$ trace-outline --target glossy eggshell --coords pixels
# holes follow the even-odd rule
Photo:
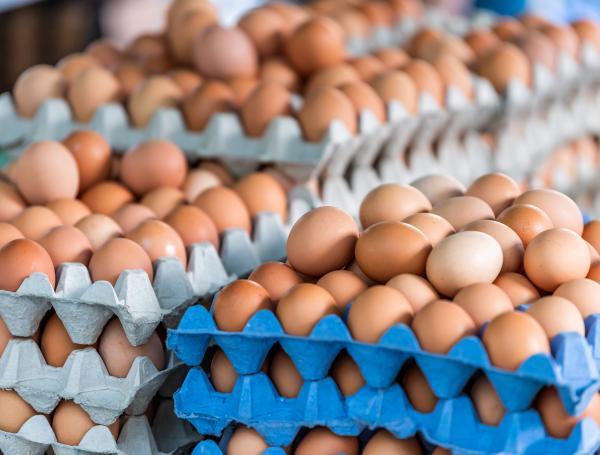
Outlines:
[[[405,223],[415,227],[425,234],[432,246],[436,245],[443,239],[456,232],[454,228],[447,220],[436,214],[423,212],[421,213],[416,213],[402,220]]]
[[[55,269],[64,262],[77,263],[87,265],[92,254],[92,247],[88,239],[82,231],[72,226],[58,226],[49,231],[45,236],[40,239],[39,243],[47,251],[51,258]]]
[[[32,240],[26,239],[16,239],[4,245],[0,250],[0,289],[8,291],[17,291],[23,280],[35,272],[40,272],[46,275],[52,287],[55,285],[55,272],[51,257],[42,246]]]
[[[262,212],[271,212],[279,215],[281,222],[286,224],[287,220],[287,210],[288,200],[286,192],[282,185],[272,176],[264,172],[255,172],[241,179],[233,186],[233,190],[237,193],[244,202],[253,218]]]
[[[257,283],[264,287],[273,301],[279,301],[282,296],[294,286],[302,282],[302,278],[287,264],[280,262],[266,262],[255,269],[250,275],[248,279]]]
[[[427,212],[431,210],[431,205],[428,199],[418,190],[412,186],[389,183],[379,186],[368,193],[364,198],[360,206],[359,215],[362,227],[365,229],[374,224],[381,221],[402,221],[406,218],[419,212]]]
[[[235,191],[224,186],[217,186],[203,191],[194,201],[193,205],[204,211],[213,221],[220,235],[226,230],[235,228],[251,233],[252,223],[251,216],[248,209],[242,200]],[[223,207],[227,207],[227,211],[223,211]]]
[[[172,257],[177,257],[185,269],[187,265],[187,257],[185,245],[177,232],[170,226],[164,222],[159,220],[146,220],[127,234],[127,238],[136,242],[145,250],[153,263],[161,258]]]
[[[195,206],[184,205],[177,208],[164,218],[164,222],[168,224],[178,233],[186,247],[188,247],[196,243],[207,242],[211,243],[218,252],[220,244],[219,236],[216,225],[208,215],[203,211]]]
[[[580,210],[574,201],[564,194],[554,190],[548,189],[539,189],[537,190],[531,190],[524,193],[515,199],[514,204],[527,204],[535,206],[544,211],[550,218],[555,228],[568,228],[581,236],[584,228],[583,223],[583,218]]]
[[[79,173],[79,192],[83,191],[95,184],[108,178],[110,173],[111,165],[111,149],[110,145],[103,136],[94,131],[88,130],[79,130],[72,133],[63,140],[63,143],[73,156],[76,162]]]
[[[536,287],[525,276],[515,272],[501,273],[494,282],[494,284],[501,288],[510,298],[514,307],[524,304],[533,302],[539,298],[540,294]]]
[[[347,305],[352,301],[363,291],[367,288],[367,284],[363,279],[353,272],[349,270],[334,270],[324,275],[315,283],[327,290],[334,298],[339,311],[342,315]]]
[[[521,269],[523,260],[524,250],[523,244],[517,233],[504,224],[493,220],[479,220],[465,226],[464,230],[469,231],[477,231],[485,233],[491,236],[498,242],[502,249],[503,255],[503,265],[500,273],[511,272],[515,272]]]
[[[542,232],[552,228],[553,224],[547,214],[537,207],[527,204],[517,204],[509,207],[499,214],[497,220],[506,225],[516,232],[525,247],[530,243],[533,238]]]
[[[132,193],[124,186],[117,182],[109,181],[103,181],[91,187],[82,194],[80,198],[83,203],[94,213],[98,213],[107,215],[111,215],[124,205],[133,201],[134,197]]]
[[[150,258],[144,249],[134,241],[128,239],[118,238],[112,238],[104,243],[101,247],[96,250],[90,259],[89,266],[92,281],[105,280],[115,285],[120,274],[125,270],[141,270],[145,271],[151,282],[153,278],[153,268]]]
[[[291,335],[304,336],[309,335],[318,321],[328,315],[337,313],[337,309],[335,301],[329,292],[317,285],[308,283],[301,283],[290,289],[280,300],[276,308],[276,314],[285,332]]]
[[[217,295],[213,302],[213,316],[217,325],[220,330],[232,332],[242,331],[249,319],[257,312],[261,310],[273,310],[274,305],[266,289],[256,282],[248,280],[236,280],[222,289]]]
[[[98,214],[90,214],[76,223],[75,227],[82,231],[86,236],[92,246],[93,250],[97,250],[110,239],[115,237],[119,237],[123,235],[122,229],[120,227],[114,220],[106,215]]]
[[[508,295],[499,287],[493,284],[487,283],[475,283],[460,290],[453,300],[457,304],[463,308],[470,316],[478,328],[482,327],[485,323],[491,320],[498,315],[513,310],[513,305]]]
[[[465,195],[476,197],[486,202],[492,209],[496,216],[513,203],[514,200],[521,194],[521,190],[518,184],[511,178],[505,174],[497,173],[491,173],[483,176],[475,180],[468,188]]]
[[[55,410],[52,416],[52,428],[56,436],[57,442],[71,446],[78,446],[85,434],[96,425],[85,411],[78,405],[71,401],[62,401]],[[115,440],[118,438],[119,430],[119,420],[117,419],[114,423],[108,426],[109,431],[111,432]]]

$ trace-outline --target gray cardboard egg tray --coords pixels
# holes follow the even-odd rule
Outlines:
[[[44,455],[50,450],[56,455],[176,455],[187,453],[189,448],[202,439],[189,424],[178,419],[174,414],[172,401],[167,400],[160,403],[151,426],[146,416],[128,417],[125,422],[116,441],[107,428],[103,426],[95,426],[88,431],[77,446],[70,446],[57,442],[54,432],[46,417],[42,415],[35,416],[26,421],[17,433],[11,433],[0,431],[0,450],[7,455]]]

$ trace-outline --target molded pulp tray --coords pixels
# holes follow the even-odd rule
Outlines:
[[[422,351],[413,332],[405,325],[392,326],[375,345],[353,341],[346,325],[337,315],[330,315],[319,321],[308,338],[286,335],[275,315],[267,310],[261,310],[252,317],[242,332],[225,332],[218,329],[209,311],[200,305],[188,309],[176,330],[169,330],[167,344],[184,363],[194,366],[200,365],[211,342],[221,347],[240,376],[259,372],[266,356],[275,343],[279,343],[290,357],[304,380],[319,380],[326,376],[334,360],[344,348],[360,367],[367,384],[375,388],[384,389],[391,386],[405,362],[413,358],[423,372],[436,396],[440,398],[453,398],[459,395],[468,381],[477,371],[482,370],[495,387],[506,409],[516,411],[527,409],[539,390],[546,385],[555,385],[568,412],[575,415],[580,413],[600,387],[599,373],[600,357],[600,315],[592,315],[586,320],[587,338],[575,333],[560,334],[551,341],[552,355],[537,354],[525,361],[517,371],[506,371],[492,366],[481,340],[473,336],[462,339],[445,356]]]

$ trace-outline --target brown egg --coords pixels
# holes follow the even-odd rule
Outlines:
[[[506,411],[494,387],[485,376],[481,375],[473,384],[471,388],[470,395],[474,406],[480,421],[487,425],[498,426],[502,420]]]
[[[240,426],[234,431],[230,440],[227,446],[227,455],[259,455],[269,448],[264,440],[255,430],[245,427]]]
[[[494,219],[494,213],[488,204],[481,199],[471,196],[456,196],[435,204],[432,209],[432,213],[439,215],[448,221],[456,230],[460,230],[471,223],[479,220]]]
[[[498,315],[513,310],[513,305],[508,295],[499,287],[493,284],[487,283],[477,283],[468,286],[460,290],[453,300],[453,301],[464,309],[475,323],[477,328],[481,328],[485,323],[490,321]]]
[[[146,220],[127,234],[127,238],[137,243],[146,251],[152,262],[164,257],[177,257],[185,269],[187,262],[187,258],[185,246],[181,238],[174,229],[163,221],[155,220]]]
[[[241,77],[228,78],[227,82],[229,86],[232,90],[234,94],[235,98],[236,105],[240,105],[244,103],[248,98],[252,92],[256,89],[259,84],[259,80],[253,77]]]
[[[271,83],[277,83],[290,91],[298,91],[300,82],[297,73],[283,60],[279,58],[270,58],[263,62],[260,69],[260,80]]]
[[[345,94],[353,105],[357,113],[359,114],[367,110],[371,112],[382,123],[384,123],[386,119],[386,107],[381,99],[371,86],[361,81],[356,81],[344,84],[339,87],[340,91]]]
[[[238,375],[233,366],[233,365],[224,352],[219,347],[215,351],[210,364],[210,376],[212,384],[215,390],[222,393],[230,393],[234,388]]]
[[[436,245],[443,239],[456,232],[452,225],[445,219],[438,215],[431,213],[416,213],[402,220],[405,223],[414,226],[425,234],[432,246]]]
[[[62,225],[62,222],[58,216],[52,211],[49,208],[41,206],[29,206],[9,222],[18,229],[26,238],[38,241],[53,228]]]
[[[350,64],[358,74],[361,80],[368,82],[372,81],[376,77],[385,73],[387,69],[384,63],[375,57],[370,55],[362,55],[364,56],[356,57],[349,61]]]
[[[363,3],[358,6],[358,10],[364,14],[374,26],[391,27],[394,23],[395,17],[395,13],[392,7],[386,1],[380,0],[372,0],[372,1]]]
[[[113,69],[113,73],[117,79],[120,85],[122,94],[125,99],[129,98],[133,92],[137,89],[139,85],[143,83],[147,77],[145,72],[138,64],[126,61],[120,63]]]
[[[342,314],[348,304],[352,301],[363,291],[367,288],[367,283],[352,271],[348,270],[334,270],[324,275],[318,280],[316,284],[327,290],[333,296],[338,308],[338,312]]]
[[[410,60],[410,58],[406,52],[402,49],[390,47],[386,48],[379,49],[372,54],[379,59],[389,69],[398,69],[406,65]]]
[[[124,186],[118,182],[108,181],[103,181],[93,186],[83,193],[80,198],[83,203],[94,213],[98,213],[102,214],[111,215],[124,205],[133,201],[134,197],[132,193]]]
[[[171,51],[176,60],[182,63],[188,64],[192,63],[194,39],[196,35],[207,27],[213,25],[217,22],[217,16],[213,13],[208,13],[204,10],[193,10],[183,14],[173,21],[167,31],[167,36]],[[199,2],[203,4],[208,4],[208,2]]]
[[[529,30],[526,34],[515,41],[515,43],[524,53],[531,62],[533,64],[539,64],[551,71],[555,71],[558,49],[552,40],[542,33],[534,30]]]
[[[83,349],[89,346],[73,343],[62,322],[55,312],[46,323],[43,330],[40,341],[40,347],[46,363],[54,367],[62,367],[71,353],[76,350]]]
[[[516,19],[510,18],[504,18],[494,24],[492,28],[493,32],[504,41],[511,41],[521,36],[526,33],[526,29],[523,24]]]
[[[225,83],[215,80],[210,80],[203,83],[193,92],[183,100],[181,108],[188,128],[193,131],[202,131],[206,126],[214,114],[222,112],[229,112],[235,110],[236,100],[236,96],[232,89]]]
[[[535,354],[541,353],[550,354],[550,347],[544,330],[536,320],[528,314],[516,311],[501,314],[492,320],[485,329],[482,340],[492,364],[499,368],[507,370],[517,370],[524,361]]]
[[[306,83],[304,91],[307,96],[314,91],[325,87],[336,88],[347,83],[362,80],[356,69],[348,63],[343,62],[320,69],[312,74]]]
[[[465,41],[473,51],[476,57],[480,59],[496,47],[501,44],[501,40],[491,31],[482,29],[474,29],[465,36]]]
[[[551,220],[554,228],[568,228],[580,235],[583,233],[583,218],[580,209],[572,199],[560,192],[549,189],[539,189],[537,190],[531,190],[524,193],[515,199],[514,204],[527,204],[535,206],[539,208],[547,214]]]
[[[258,65],[258,55],[254,44],[245,32],[239,28],[226,28],[220,25],[210,25],[203,29],[195,35],[192,47],[192,59],[195,67],[203,76],[209,78],[224,79],[237,76],[252,76],[257,73]]]
[[[302,283],[302,278],[288,265],[282,262],[274,262],[265,263],[256,268],[250,275],[248,279],[261,285],[268,293],[270,297],[274,302],[279,301],[284,294],[297,284]]]
[[[462,64],[467,65],[471,65],[474,61],[476,56],[474,52],[462,37],[446,34],[443,39],[434,42],[421,54],[417,56],[432,63],[433,63],[437,60],[446,56],[456,59]],[[465,66],[457,71],[464,73]]]
[[[330,17],[336,21],[336,22],[342,29],[346,38],[366,38],[370,33],[372,26],[366,16],[358,10],[351,8],[341,8],[336,11],[331,12]]]
[[[75,224],[82,219],[91,214],[91,212],[87,206],[78,199],[64,198],[49,202],[46,206],[54,212],[61,220],[63,224],[71,226]]]
[[[239,28],[245,32],[253,43],[257,50],[260,57],[263,58],[278,54],[282,45],[283,36],[287,26],[283,17],[274,10],[265,8],[260,8],[248,11],[238,22]]]
[[[14,85],[12,94],[16,109],[21,116],[29,118],[34,116],[43,102],[49,99],[58,98],[62,98],[65,92],[66,82],[64,75],[61,71],[48,65],[35,65],[20,74]]]
[[[391,287],[399,291],[408,301],[415,313],[420,310],[425,306],[435,300],[439,299],[439,296],[429,282],[422,277],[417,275],[407,273],[403,273],[394,277],[387,282],[386,286]]]
[[[187,201],[191,204],[197,196],[205,190],[222,184],[221,180],[213,173],[203,169],[194,169],[188,173],[184,184],[182,188]]]
[[[474,95],[473,81],[471,74],[465,64],[455,56],[448,54],[438,56],[431,62],[446,87],[453,87],[459,90],[463,94],[466,99],[472,99]]]
[[[37,414],[35,410],[13,390],[0,390],[0,430],[10,433],[17,433],[26,421]]]
[[[52,428],[58,442],[70,446],[77,446],[81,441],[87,432],[96,426],[87,413],[78,405],[71,401],[61,401],[55,410],[52,416]],[[119,434],[119,418],[113,424],[106,426],[116,440]]]
[[[193,71],[185,68],[176,68],[169,71],[167,75],[180,89],[184,97],[190,94],[202,84],[202,79],[200,75]]]
[[[583,18],[576,21],[570,24],[582,43],[587,43],[595,47],[597,52],[600,51],[600,29],[595,21],[588,19]]]
[[[214,245],[215,249],[218,251],[220,243],[219,237],[216,226],[210,217],[203,211],[197,207],[184,205],[177,208],[164,218],[164,222],[171,226],[180,236],[185,246],[188,247],[196,243],[208,242]]]
[[[109,240],[112,238],[121,236],[123,233],[119,225],[112,219],[106,215],[98,214],[93,214],[87,216],[75,224],[75,227],[82,231],[86,236],[92,246],[93,250],[97,250]]]
[[[548,215],[537,207],[527,204],[516,204],[504,210],[498,217],[498,221],[506,225],[516,232],[525,247],[530,243],[532,239],[542,232],[553,228],[552,222]]]
[[[281,184],[272,176],[264,172],[255,172],[239,180],[232,188],[244,202],[253,218],[262,212],[272,212],[278,214],[283,224],[287,221],[287,195]]]
[[[511,272],[515,272],[521,269],[524,252],[523,244],[518,234],[505,224],[492,220],[480,220],[469,224],[463,229],[466,231],[477,231],[485,233],[493,237],[501,246],[503,254],[503,265],[500,273]]]
[[[232,332],[242,331],[249,319],[257,312],[264,309],[273,310],[274,306],[266,289],[259,284],[253,281],[239,279],[224,287],[217,295],[213,303],[213,316],[216,323],[220,330]]]
[[[173,63],[170,56],[164,34],[149,34],[145,33],[137,36],[129,43],[125,51],[127,58],[138,64],[146,71],[151,74],[164,73],[172,67]]]
[[[419,455],[423,452],[418,441],[415,437],[404,439],[398,439],[386,430],[381,429],[377,431],[373,437],[368,442],[364,448],[362,454],[365,455],[399,455],[403,454],[410,455]]]
[[[445,104],[444,82],[435,68],[429,63],[423,60],[417,59],[413,59],[409,64],[402,68],[402,69],[408,76],[412,78],[420,92],[426,92],[430,94],[438,104],[440,106],[444,106]]]
[[[310,93],[298,113],[298,119],[306,140],[313,142],[317,142],[322,141],[330,126],[333,121],[337,121],[343,124],[350,134],[355,134],[357,129],[357,114],[351,102],[346,95],[337,89],[328,87],[324,87]]]
[[[96,249],[89,262],[89,268],[92,280],[93,281],[105,280],[115,285],[120,274],[125,270],[140,269],[146,272],[151,282],[153,278],[153,273],[152,262],[144,249],[132,240],[121,238],[112,238],[104,243],[100,248]]]
[[[121,180],[135,193],[140,195],[163,186],[181,187],[185,180],[187,172],[187,161],[185,155],[179,147],[170,141],[157,139],[144,142],[128,150],[121,161]]]
[[[552,293],[561,284],[574,279],[585,278],[590,268],[590,257],[588,247],[584,240],[571,230],[563,228],[555,228],[543,232],[533,239],[526,248],[524,258],[524,268],[529,279],[539,288]]]
[[[409,184],[420,191],[428,198],[432,205],[435,205],[444,201],[449,198],[461,196],[465,193],[465,188],[459,181],[452,177],[447,175],[432,174],[420,178]]]
[[[287,26],[286,35],[294,31],[297,27],[308,19],[311,15],[307,8],[303,8],[302,6],[281,1],[273,1],[275,2],[270,2],[264,6],[265,8],[272,9],[279,13],[284,19]]]
[[[39,244],[32,240],[26,239],[15,239],[4,245],[0,250],[0,289],[13,292],[17,290],[24,280],[29,276],[35,272],[40,272],[46,275],[53,288],[55,284],[55,272],[51,257]]]
[[[67,92],[67,97],[75,118],[79,122],[89,122],[98,108],[107,103],[119,101],[121,95],[119,82],[111,72],[101,67],[92,67],[81,72],[77,78],[70,83]]]
[[[269,375],[276,389],[282,397],[291,398],[297,397],[304,382],[290,357],[282,349],[278,349],[274,355],[270,365]]]
[[[365,229],[374,224],[381,221],[401,221],[414,214],[420,212],[428,212],[432,207],[427,198],[418,190],[411,186],[390,183],[382,185],[370,191],[363,200],[360,206],[360,218],[361,224]]]
[[[137,203],[130,203],[123,206],[114,213],[112,217],[120,227],[123,233],[127,234],[128,233],[137,227],[143,222],[150,219],[155,219],[156,215],[152,210],[145,206]]]
[[[503,262],[502,249],[494,238],[484,233],[473,231],[465,231],[450,236],[438,243],[432,250],[427,259],[426,269],[427,277],[430,282],[440,294],[451,297],[455,296],[460,289],[475,283],[492,283],[500,272]]]
[[[285,332],[291,335],[304,336],[308,336],[319,320],[328,315],[337,313],[337,309],[335,301],[329,292],[317,285],[308,283],[301,283],[291,288],[280,300],[276,309],[276,314]]]
[[[568,332],[576,332],[582,335],[586,334],[582,315],[576,306],[571,302],[565,298],[556,296],[546,296],[532,303],[527,312],[531,316],[541,325],[550,340],[559,333]]]
[[[373,79],[371,83],[374,89],[386,105],[393,101],[399,102],[409,114],[415,114],[418,109],[418,87],[409,75],[401,71],[395,70],[388,71]]]
[[[554,296],[565,298],[575,305],[584,319],[593,314],[600,313],[600,283],[586,278],[569,281],[560,285],[554,292]]]
[[[410,325],[414,312],[412,307],[405,297],[393,287],[377,285],[365,290],[356,297],[349,310],[347,320],[348,327],[354,339],[367,343],[377,343],[383,334],[392,326],[398,324]]]
[[[365,385],[365,381],[362,375],[360,368],[348,354],[343,350],[332,366],[330,374],[333,379],[344,396],[352,396]]]
[[[240,109],[240,115],[247,134],[252,137],[259,137],[263,135],[274,118],[281,116],[287,116],[291,115],[291,95],[281,84],[264,82],[256,87],[242,105]]]
[[[336,435],[327,428],[320,427],[311,430],[303,437],[296,449],[295,455],[337,455],[342,453],[346,455],[358,455],[359,451],[358,441],[356,437]]]
[[[294,68],[302,75],[307,75],[312,73],[319,69],[339,63],[344,59],[345,55],[343,32],[336,22],[326,17],[315,17],[305,21],[295,29],[285,44],[285,49],[287,57]]]
[[[287,252],[288,260],[294,269],[301,273],[311,276],[321,276],[333,270],[341,269],[354,258],[354,249],[359,233],[354,219],[344,211],[333,207],[319,207],[305,214],[295,223],[290,232],[287,242]]]
[[[520,49],[512,44],[504,43],[493,48],[480,59],[477,69],[480,75],[489,80],[494,87],[499,92],[504,92],[509,84],[512,80],[518,80],[526,86],[530,86],[532,77],[530,62]]]
[[[523,304],[530,303],[540,298],[540,293],[530,281],[523,275],[513,272],[501,273],[494,282],[494,284],[501,288],[509,297],[514,307],[516,307]]]
[[[43,204],[60,198],[73,198],[77,195],[79,184],[79,175],[76,161],[67,148],[57,141],[40,141],[34,143],[27,148],[19,158],[16,170],[16,178],[18,190],[30,204]]]
[[[166,186],[152,190],[144,195],[140,202],[143,205],[147,207],[161,219],[168,215],[172,211],[179,206],[184,204],[185,198],[184,193],[177,188]]]
[[[565,439],[569,437],[573,429],[579,421],[586,418],[590,418],[600,425],[600,396],[595,393],[587,407],[580,416],[572,416],[566,411],[559,395],[555,388],[545,387],[538,395],[535,402],[535,406],[539,413],[548,434],[553,437],[558,438]]]
[[[60,70],[68,83],[71,83],[83,71],[87,69],[100,66],[100,64],[96,58],[91,55],[82,53],[73,53],[75,54],[70,54],[64,57],[56,64],[56,68]]]
[[[136,127],[141,128],[147,127],[157,110],[164,108],[169,108],[176,107],[183,95],[183,93],[179,86],[170,78],[166,76],[151,76],[138,85],[129,98],[127,105],[128,110],[131,120]]]
[[[417,18],[423,15],[424,9],[424,5],[420,1],[416,0],[391,0],[390,2],[396,14],[400,18]]]
[[[55,268],[61,264],[66,262],[81,263],[87,266],[92,253],[92,246],[84,233],[75,227],[71,226],[59,226],[50,230],[46,235],[41,238],[39,242],[42,247],[46,249],[51,258]]]
[[[512,204],[515,199],[521,194],[521,190],[518,184],[510,177],[504,174],[498,173],[491,173],[483,176],[477,179],[470,185],[465,194],[468,196],[474,196],[486,202],[492,209],[496,217],[504,210]]]
[[[1,248],[8,243],[13,240],[20,239],[24,238],[23,234],[13,225],[8,223],[0,222],[0,248]]]
[[[413,35],[406,46],[410,54],[415,55],[420,55],[424,54],[426,50],[434,44],[443,39],[444,37],[441,31],[436,28],[425,26]]]
[[[400,383],[401,383],[403,391],[405,392],[410,403],[418,412],[425,413],[431,413],[434,409],[438,401],[420,368],[415,364],[411,364],[402,375]]]
[[[587,277],[588,278],[597,282],[600,283],[600,264],[596,264],[592,266],[591,266],[588,274]]]
[[[212,219],[216,226],[219,234],[222,234],[225,230],[235,228],[244,230],[249,233],[251,232],[251,216],[246,206],[243,201],[236,192],[224,186],[219,186],[208,189],[200,194],[194,201],[194,205],[201,209]],[[227,211],[223,211],[223,207],[228,207]]]
[[[578,59],[579,47],[579,38],[573,29],[568,25],[563,26],[557,25],[548,25],[542,29],[542,32],[549,38],[559,51],[575,59]]]
[[[10,184],[1,180],[0,181],[0,222],[8,221],[12,219],[20,213],[24,209],[26,204],[15,188]]]
[[[89,44],[85,49],[85,53],[92,55],[95,58],[105,67],[109,67],[119,62],[122,57],[121,52],[112,44],[106,40],[100,39]]]

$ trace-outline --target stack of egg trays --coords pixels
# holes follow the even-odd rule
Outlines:
[[[219,435],[230,423],[236,422],[255,428],[272,446],[285,446],[291,442],[301,427],[326,426],[341,435],[358,435],[365,428],[385,428],[401,439],[421,432],[435,444],[478,453],[533,453],[542,446],[547,453],[588,453],[590,448],[600,447],[600,427],[585,419],[577,425],[567,440],[554,439],[547,435],[537,413],[529,408],[537,393],[544,386],[555,386],[567,411],[574,415],[580,414],[600,387],[600,315],[590,316],[586,321],[586,337],[573,333],[560,334],[551,341],[552,355],[538,354],[525,361],[517,371],[507,371],[493,367],[479,338],[468,337],[460,341],[444,356],[423,351],[411,330],[403,324],[391,327],[376,345],[353,341],[345,324],[338,316],[328,316],[319,321],[308,338],[286,335],[272,312],[261,310],[252,317],[242,332],[223,332],[218,329],[209,310],[199,306],[188,309],[176,330],[169,330],[168,345],[184,363],[192,366],[181,388],[175,395],[175,408],[178,416],[189,421],[203,434]],[[494,386],[508,414],[497,428],[479,423],[469,398],[463,395],[464,388],[472,376],[479,371],[483,372]],[[305,382],[297,398],[282,398],[266,375],[260,371],[265,358],[274,344],[279,344],[291,358]],[[432,414],[421,414],[414,409],[395,380],[402,366],[413,358],[424,374],[439,402]],[[201,366],[208,347],[217,344],[231,361],[239,376],[232,393],[216,393]],[[365,386],[353,396],[344,398],[328,373],[334,359],[344,348],[358,364],[366,382]]]

